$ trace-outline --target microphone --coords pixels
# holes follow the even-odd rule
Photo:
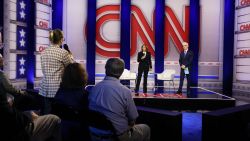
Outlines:
[[[143,57],[142,55],[141,59],[145,59],[146,58],[146,54],[147,53],[143,52]]]
[[[70,53],[72,52],[70,51],[69,48],[67,44],[64,44],[63,47],[64,49]]]

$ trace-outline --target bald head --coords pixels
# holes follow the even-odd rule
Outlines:
[[[182,43],[183,49],[184,50],[188,50],[189,46],[190,45],[186,42],[184,42]]]

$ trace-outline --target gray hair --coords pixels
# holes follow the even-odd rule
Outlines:
[[[124,70],[125,66],[124,61],[122,59],[116,58],[109,58],[111,59],[107,59],[109,60],[107,61],[105,66],[106,72],[105,72],[107,76],[116,77],[114,78],[119,78],[122,74]]]

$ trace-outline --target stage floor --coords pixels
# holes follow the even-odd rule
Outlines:
[[[136,105],[139,106],[144,106],[148,107],[155,108],[170,110],[215,110],[223,108],[232,107],[236,106],[235,105],[235,99],[217,92],[200,87],[191,88],[191,93],[189,97],[184,93],[182,95],[173,93],[154,93],[139,93],[138,97],[135,93],[133,93],[133,97]]]
[[[152,92],[145,93],[139,92],[139,95],[137,95],[134,93],[133,92],[133,97],[136,98],[177,98],[181,99],[186,98],[206,99],[234,99],[234,98],[224,95],[223,94],[216,91],[215,91],[200,87],[192,87],[191,90],[191,97],[187,97],[185,90],[182,94],[177,94],[173,91],[165,91],[161,93],[157,92]]]

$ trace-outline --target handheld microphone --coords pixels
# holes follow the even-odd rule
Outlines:
[[[65,44],[64,43],[63,48],[69,52],[70,54],[71,52],[69,49],[69,48],[67,44]]]

